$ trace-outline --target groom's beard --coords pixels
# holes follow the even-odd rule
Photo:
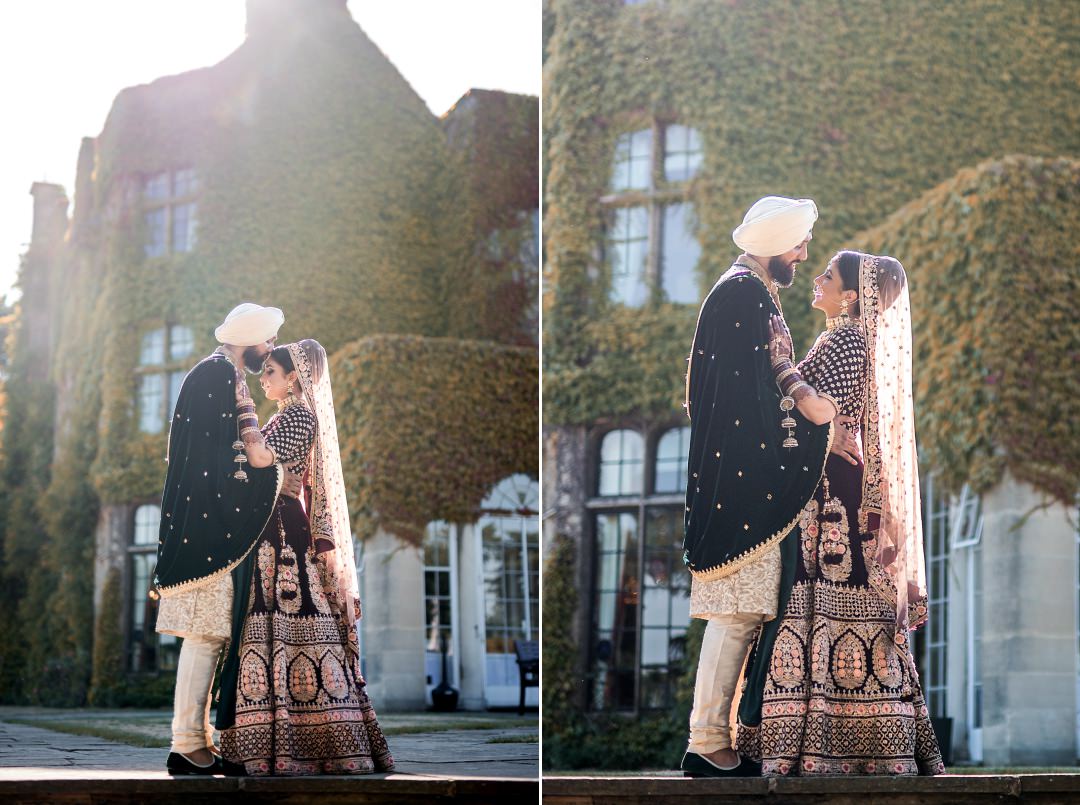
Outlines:
[[[251,373],[258,374],[262,372],[265,359],[265,354],[260,352],[258,347],[251,346],[244,349],[242,356],[245,368]]]
[[[786,262],[779,256],[775,256],[770,258],[767,268],[770,276],[780,287],[785,288],[790,287],[793,281],[795,273],[795,269],[799,261]]]

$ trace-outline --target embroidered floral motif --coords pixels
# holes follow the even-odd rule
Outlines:
[[[240,690],[244,697],[251,701],[260,701],[266,698],[269,691],[269,685],[266,659],[253,649],[247,651],[241,664],[240,677]]]
[[[817,542],[820,531],[818,521],[819,503],[812,498],[806,505],[802,511],[799,522],[801,533],[801,545],[804,568],[807,575],[813,577],[817,572]]]
[[[327,652],[324,656],[321,663],[321,672],[323,685],[331,697],[338,699],[345,698],[349,691],[349,683],[343,665],[333,652]]]
[[[849,631],[842,636],[835,646],[832,664],[832,673],[835,684],[842,688],[850,690],[860,688],[865,682],[867,673],[866,652],[866,647],[856,635]]]
[[[267,541],[262,541],[258,550],[257,559],[257,565],[261,580],[260,584],[263,600],[263,606],[269,610],[275,607],[274,593],[275,583],[276,553],[272,544]]]
[[[309,702],[315,699],[319,689],[316,680],[316,668],[311,659],[305,653],[300,653],[293,660],[289,669],[289,678],[288,689],[291,696],[299,702]]]
[[[324,572],[321,568],[316,566],[321,564],[317,560],[313,549],[309,549],[305,554],[306,575],[309,580],[312,600],[317,610],[324,615],[332,614],[326,594]]]

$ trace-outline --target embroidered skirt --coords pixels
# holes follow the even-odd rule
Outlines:
[[[359,652],[355,629],[346,626],[332,592],[333,588],[313,550],[307,516],[297,499],[281,497],[255,550],[254,567],[247,614],[238,651],[239,664],[234,725],[221,731],[221,747],[224,758],[244,765],[248,775],[342,774],[384,772],[393,769],[393,760],[371,704],[359,668]]]
[[[875,568],[870,535],[859,535],[857,513],[861,495],[861,468],[830,454],[825,467],[833,503],[827,503],[822,483],[800,517],[801,540],[793,589],[778,628],[765,675],[760,726],[739,726],[736,749],[761,763],[763,776],[868,774],[907,775],[944,773],[944,768],[906,636],[895,637],[895,612],[868,581]]]

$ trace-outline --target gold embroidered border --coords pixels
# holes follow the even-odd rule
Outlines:
[[[700,570],[688,569],[694,579],[703,582],[713,581],[727,577],[748,564],[760,559],[765,552],[775,546],[790,533],[802,515],[802,510],[808,501],[804,501],[793,520],[762,543],[723,564]],[[826,451],[822,463],[818,480],[814,488],[814,492],[820,483],[825,470],[825,465],[833,443],[835,425],[830,421]]]

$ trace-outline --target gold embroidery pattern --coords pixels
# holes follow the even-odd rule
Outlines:
[[[804,566],[806,573],[810,578],[817,574],[817,544],[819,533],[818,516],[819,504],[815,499],[811,499],[806,505],[801,513],[799,523],[801,534],[801,549]]]
[[[262,541],[257,554],[257,563],[261,579],[261,589],[264,607],[268,610],[272,610],[276,606],[274,597],[276,557],[273,545],[266,541]]]
[[[305,565],[312,601],[318,611],[325,615],[330,615],[331,611],[326,592],[325,573],[322,564],[317,561],[315,557],[314,549],[309,549],[305,554]]]
[[[882,509],[881,492],[881,462],[877,404],[878,394],[876,374],[874,370],[874,347],[877,337],[877,316],[869,315],[863,317],[866,335],[867,352],[866,391],[867,409],[864,413],[865,426],[863,436],[864,458],[863,493],[859,514],[859,531],[864,534],[869,531],[868,516],[871,512],[880,514]],[[878,296],[876,278],[877,262],[873,256],[863,255],[860,265],[860,285],[863,296],[860,306],[862,310],[874,311],[878,310]],[[862,281],[867,276],[875,277],[873,281]]]
[[[745,756],[762,762],[763,776],[872,774],[891,775],[940,774],[944,769],[917,677],[901,658],[908,646],[893,646],[894,612],[874,589],[816,579],[796,583],[777,635],[763,693],[761,725],[739,725],[736,747]]]
[[[755,562],[726,577],[710,581],[701,581],[696,578],[691,578],[690,617],[704,617],[742,613],[764,615],[769,620],[777,615],[779,589],[782,564],[779,548],[774,548]]]

